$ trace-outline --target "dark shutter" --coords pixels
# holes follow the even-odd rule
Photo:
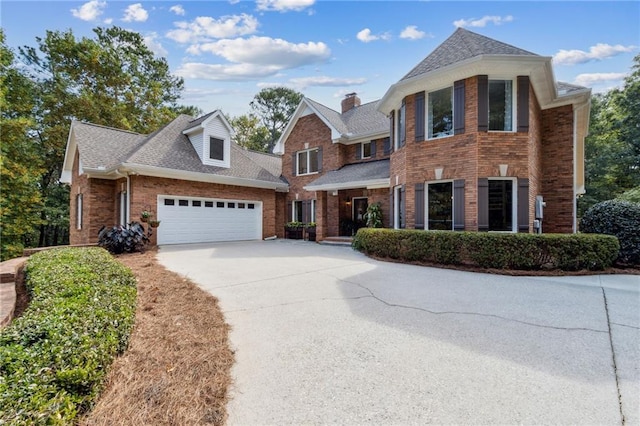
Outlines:
[[[400,191],[401,195],[400,196],[401,200],[400,207],[400,228],[402,229],[406,228],[406,196],[405,185],[402,185]]]
[[[420,142],[425,140],[425,91],[416,94],[415,97],[415,141]]]
[[[311,220],[311,200],[303,200],[302,203],[302,222],[305,223],[309,223]]]
[[[317,168],[318,172],[321,172],[322,170],[323,157],[322,154],[323,149],[321,146],[318,150],[317,157],[318,166]]]
[[[389,117],[390,121],[390,148],[389,152],[392,152],[394,148],[395,134],[395,110],[391,112]]]
[[[371,153],[371,158],[375,158],[376,156],[376,141],[371,141],[370,149]]]
[[[488,183],[488,178],[478,178],[478,198],[477,202],[478,210],[478,231],[489,231],[489,226]]]
[[[415,186],[415,229],[425,229],[425,210],[424,212],[425,202],[424,197],[425,191],[425,187],[424,183],[417,183]]]
[[[355,156],[356,160],[361,160],[362,157],[363,143],[362,143],[355,145]]]
[[[529,128],[529,76],[517,76],[517,132],[528,132]]]
[[[477,109],[478,117],[478,132],[484,132],[488,131],[488,115],[489,117],[488,108],[488,75],[477,75],[478,83],[478,105]]]
[[[465,133],[465,80],[460,80],[455,82],[454,83],[454,134],[461,134]]]
[[[395,212],[394,195],[395,191],[393,187],[391,187],[389,197],[390,197],[389,220],[389,228],[394,228],[394,216]]]
[[[297,153],[293,153],[295,154],[292,154],[292,176],[296,176],[297,174]]]
[[[391,139],[389,138],[385,138],[383,144],[383,155],[389,155],[391,152]]]
[[[529,179],[523,178],[518,180],[518,191],[517,195],[518,199],[517,206],[518,214],[517,212],[518,228],[518,232],[529,232]]]
[[[287,222],[291,222],[292,220],[292,202],[290,201],[288,202],[287,203]]]
[[[454,180],[453,185],[453,229],[456,231],[463,231],[465,228],[465,179],[460,179],[458,180]]]

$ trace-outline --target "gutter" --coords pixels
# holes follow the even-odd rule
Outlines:
[[[324,191],[339,190],[360,188],[364,187],[367,189],[371,189],[390,188],[390,178],[383,178],[381,179],[376,179],[364,181],[355,181],[336,184],[311,185],[305,186],[302,188],[308,191]]]

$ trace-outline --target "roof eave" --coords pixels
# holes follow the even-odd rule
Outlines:
[[[366,189],[370,189],[389,188],[390,184],[390,178],[382,178],[380,179],[375,179],[359,181],[354,181],[339,183],[328,184],[318,185],[308,185],[302,188],[308,191],[322,191],[341,190],[359,188],[365,187]]]
[[[366,133],[358,134],[344,134],[338,139],[333,141],[333,143],[341,143],[345,145],[350,145],[375,139],[379,139],[384,138],[389,136],[389,128],[384,131],[378,131]]]

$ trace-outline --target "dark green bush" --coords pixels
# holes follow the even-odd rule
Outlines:
[[[628,264],[640,265],[640,203],[616,199],[602,202],[595,205],[586,211],[580,223],[580,231],[586,233],[614,235],[618,238],[620,245],[620,250],[618,258],[618,262]]]
[[[100,248],[68,248],[45,251],[34,255],[28,260],[26,268],[26,285],[32,301],[24,314],[0,332],[0,424],[69,424],[92,405],[100,390],[107,371],[115,356],[126,349],[135,314],[136,282],[132,273]]]
[[[557,269],[570,271],[583,269],[600,270],[610,266],[616,258],[619,247],[617,239],[611,236],[578,234],[547,234],[543,235],[437,231],[375,229],[359,229],[353,241],[353,247],[361,252],[378,257],[396,259],[409,262],[422,262],[446,265],[457,265],[461,264],[486,268],[524,270]]]

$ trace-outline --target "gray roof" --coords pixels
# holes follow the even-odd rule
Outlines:
[[[201,124],[203,122],[212,115],[218,111],[216,110],[215,110],[196,119],[192,119],[189,123],[189,125],[184,129],[183,130],[194,127]]]
[[[316,186],[346,184],[350,182],[363,182],[390,178],[390,163],[389,159],[380,160],[346,165],[337,170],[328,172],[314,181],[304,187],[311,188]]]
[[[194,118],[186,115],[180,115],[167,125],[148,136],[92,124],[75,122],[74,129],[83,164],[89,167],[105,166],[106,169],[114,168],[124,163],[135,164],[175,170],[209,174],[262,181],[281,184],[286,182],[280,177],[281,166],[279,157],[247,151],[231,142],[230,168],[204,165],[183,130],[193,127]]]
[[[573,92],[580,91],[587,89],[586,87],[558,81],[557,83],[556,81],[556,88],[560,96],[569,94]]]
[[[341,114],[334,110],[308,98],[305,99],[321,114],[328,120],[335,129],[342,134],[347,134],[351,137],[361,135],[365,135],[382,132],[388,132],[389,128],[389,122],[387,117],[376,109],[377,101],[367,103],[353,108]]]
[[[422,61],[400,80],[402,81],[459,62],[481,55],[512,55],[539,56],[539,55],[464,29],[459,27],[455,32]]]

